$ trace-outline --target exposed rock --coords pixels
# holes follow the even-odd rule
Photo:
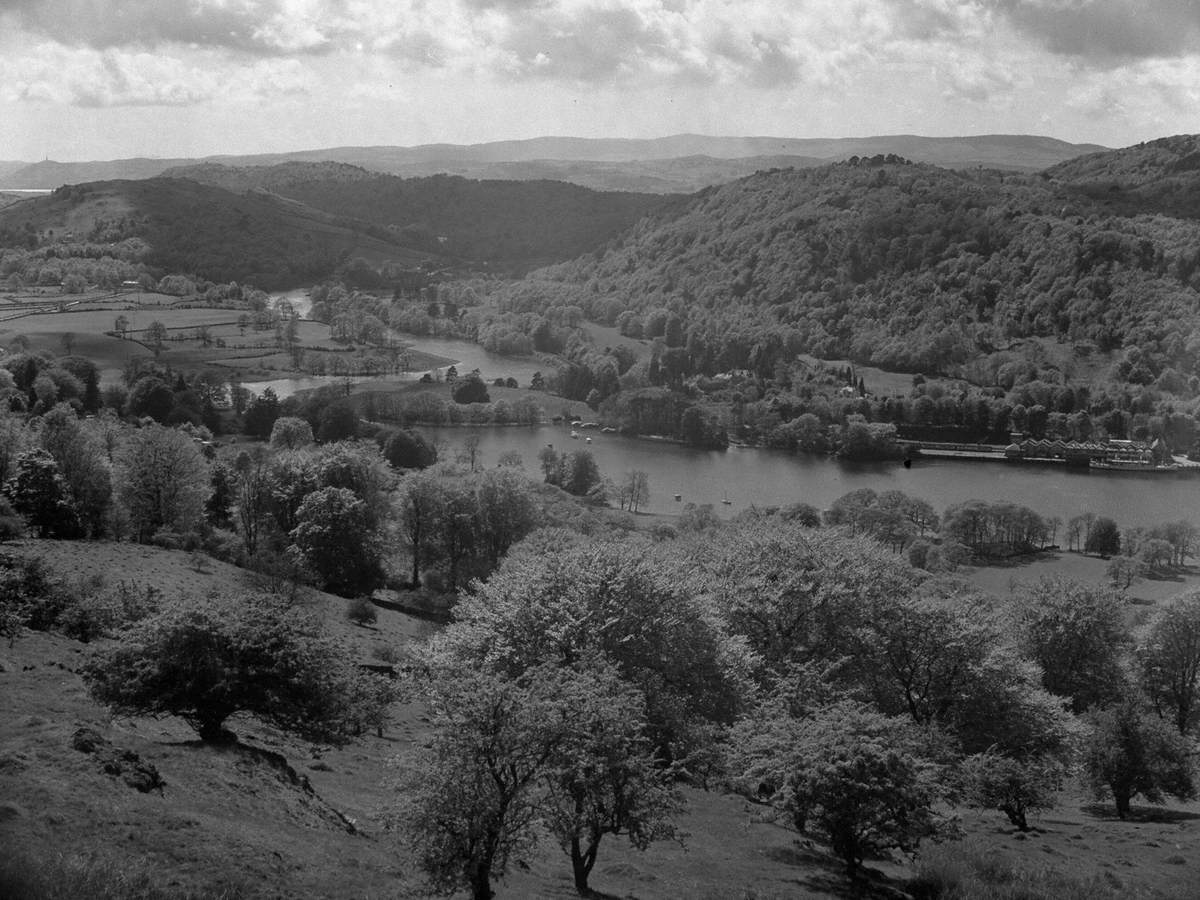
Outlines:
[[[85,726],[77,729],[73,734],[71,744],[74,749],[86,753],[92,753],[102,746],[106,746],[110,743],[94,729]]]
[[[161,792],[166,784],[154,765],[141,760],[137,752],[113,746],[94,729],[85,726],[77,729],[72,738],[72,747],[80,752],[94,754],[103,772],[113,777],[119,777],[129,786],[145,794],[156,789]]]

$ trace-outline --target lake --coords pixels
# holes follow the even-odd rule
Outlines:
[[[547,425],[534,427],[478,428],[416,428],[440,444],[443,458],[451,457],[469,433],[479,435],[483,465],[494,466],[503,452],[514,449],[522,455],[527,473],[540,477],[537,453],[549,443],[562,453],[585,448],[592,452],[603,474],[617,482],[626,471],[641,470],[649,475],[651,498],[643,507],[646,512],[677,513],[686,502],[713,505],[718,514],[729,516],[750,506],[776,506],[803,501],[825,510],[840,496],[854,489],[897,490],[925,499],[939,511],[966,500],[1009,501],[1029,507],[1044,516],[1066,519],[1087,511],[1113,518],[1122,528],[1186,519],[1200,523],[1200,476],[1130,474],[1068,469],[1064,467],[938,460],[915,461],[909,470],[895,463],[849,463],[830,458],[765,449],[731,448],[725,451],[699,450],[670,443],[585,431],[572,440],[569,427]]]
[[[1064,467],[941,460],[915,461],[910,469],[894,463],[848,463],[825,457],[762,449],[734,448],[724,451],[699,450],[675,444],[586,431],[573,441],[569,428],[546,425],[533,428],[417,428],[445,446],[449,456],[469,432],[480,435],[484,465],[495,465],[502,453],[514,449],[522,455],[528,473],[541,477],[536,454],[549,443],[561,452],[587,447],[593,453],[603,474],[617,482],[626,471],[643,470],[650,476],[651,499],[643,508],[646,512],[675,513],[686,503],[711,504],[719,514],[729,516],[752,505],[773,506],[804,502],[825,510],[841,495],[856,489],[897,490],[926,499],[939,510],[967,500],[1010,501],[1064,520],[1087,511],[1113,518],[1122,528],[1185,519],[1200,523],[1200,476],[1154,475],[1068,469]],[[491,353],[476,344],[459,340],[400,335],[421,351],[454,360],[460,374],[478,368],[486,381],[513,376],[523,388],[544,364],[533,358],[510,358]],[[281,399],[301,390],[342,382],[341,376],[309,376],[244,384],[258,394],[269,385]],[[308,299],[306,289],[277,295],[300,307]],[[379,379],[386,381],[411,381],[421,377],[421,371]]]

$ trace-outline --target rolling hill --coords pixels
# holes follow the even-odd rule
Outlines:
[[[142,260],[162,273],[190,274],[215,281],[240,281],[272,289],[324,279],[349,258],[362,257],[374,265],[388,260],[410,268],[430,259],[452,264],[485,265],[499,271],[518,271],[587,253],[622,232],[648,213],[662,211],[677,200],[657,194],[598,192],[560,182],[473,181],[449,175],[407,180],[341,164],[292,162],[278,167],[233,169],[209,164],[187,172],[193,177],[107,181],[68,186],[0,208],[0,242],[27,247],[30,234],[41,234],[42,240],[103,245],[137,236],[149,247]]]
[[[266,193],[241,195],[188,180],[155,178],[141,181],[110,181],[63,187],[50,194],[26,199],[0,210],[0,231],[20,232],[29,229],[70,241],[109,244],[135,236],[149,245],[143,261],[164,273],[185,273],[216,281],[248,282],[264,288],[285,287],[323,277],[349,257],[360,256],[377,262],[390,259],[415,265],[431,254],[406,248],[381,229],[372,229],[364,223],[345,220]]]
[[[445,175],[408,179],[374,173],[346,164],[292,162],[270,167],[230,167],[211,164],[172,170],[171,174],[234,191],[267,191],[340,217],[360,219],[386,229],[406,245],[467,260],[523,266],[570,258],[590,251],[624,231],[645,215],[663,212],[678,205],[678,198],[653,194],[596,191],[559,181],[480,181]]]
[[[0,188],[51,189],[67,183],[156,177],[173,168],[207,161],[232,166],[270,166],[288,162],[341,162],[384,173],[413,177],[452,173],[467,177],[539,180],[556,178],[603,190],[643,190],[663,193],[684,192],[742,177],[758,169],[812,164],[889,153],[950,168],[990,167],[1031,172],[1103,148],[1096,145],[1073,144],[1046,137],[1019,135],[993,135],[935,138],[910,135],[825,139],[677,135],[652,140],[549,137],[468,145],[433,144],[410,147],[339,147],[269,154],[214,156],[197,159],[135,159],[65,163],[46,161],[9,168],[0,163]],[[781,164],[779,157],[795,158]]]
[[[1054,166],[1045,172],[1047,177],[1061,184],[1074,195],[1085,197],[1106,211],[1124,215],[1161,214],[1191,218],[1200,218],[1200,135],[1180,135],[1159,139],[1114,152],[1089,154]]]

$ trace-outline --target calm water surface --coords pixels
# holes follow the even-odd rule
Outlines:
[[[1146,475],[1080,471],[1049,466],[993,464],[943,460],[916,462],[908,469],[894,463],[846,463],[824,457],[748,448],[711,451],[587,430],[574,440],[565,426],[493,428],[418,428],[441,444],[444,456],[452,456],[468,434],[479,435],[483,465],[494,466],[503,452],[514,449],[522,455],[527,473],[540,477],[537,453],[549,443],[560,452],[586,448],[593,453],[602,473],[616,481],[628,470],[643,470],[649,475],[651,495],[646,512],[675,513],[687,502],[712,504],[719,514],[731,515],[752,505],[765,506],[804,502],[825,510],[840,496],[854,489],[898,490],[926,499],[940,511],[953,504],[973,499],[1014,502],[1031,508],[1043,515],[1066,519],[1086,511],[1112,517],[1123,527],[1186,519],[1200,523],[1200,476]],[[592,444],[586,444],[583,435],[591,436]]]

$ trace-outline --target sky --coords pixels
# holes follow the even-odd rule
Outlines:
[[[680,133],[806,137],[1028,133],[1119,147],[1170,134],[1200,132],[1200,0],[0,0],[0,160],[74,160],[257,153],[351,145],[470,143],[541,136],[654,137]]]

